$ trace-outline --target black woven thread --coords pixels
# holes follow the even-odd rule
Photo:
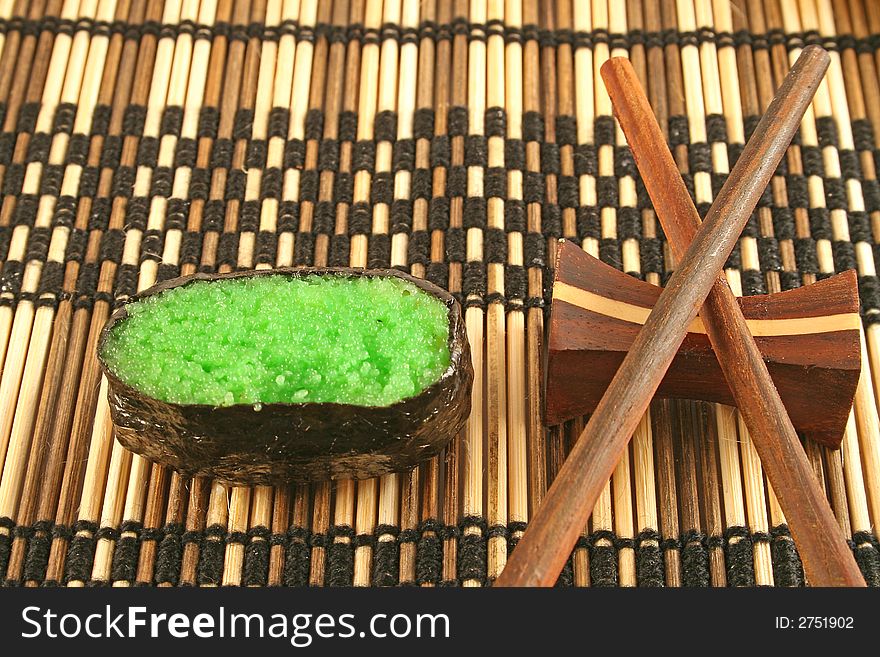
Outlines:
[[[349,586],[353,585],[354,567],[354,547],[355,531],[349,526],[332,526],[328,531],[327,536],[326,563],[327,561],[326,582],[327,586]],[[337,541],[337,537],[344,540]]]
[[[614,48],[629,48],[634,45],[657,47],[673,44],[679,46],[715,43],[719,48],[746,45],[757,51],[778,44],[791,48],[802,48],[805,44],[818,43],[830,50],[854,49],[858,52],[872,53],[876,48],[876,35],[858,39],[849,34],[825,36],[813,31],[785,35],[780,29],[771,29],[764,34],[716,32],[707,28],[689,32],[680,32],[669,29],[657,33],[632,30],[625,34],[612,34],[605,28],[575,33],[567,29],[545,30],[533,25],[526,25],[520,28],[493,21],[483,24],[456,17],[449,23],[438,24],[432,21],[424,21],[416,28],[384,23],[380,29],[366,28],[360,23],[354,23],[345,28],[320,22],[311,27],[288,20],[275,27],[259,23],[242,24],[219,22],[209,26],[188,20],[175,24],[162,24],[148,20],[142,24],[129,24],[123,21],[108,22],[82,17],[73,20],[48,16],[35,20],[13,17],[0,22],[0,32],[36,36],[43,32],[71,35],[78,31],[104,36],[122,34],[128,40],[137,41],[146,35],[174,40],[184,33],[196,40],[212,40],[220,36],[245,43],[250,39],[276,43],[281,36],[292,35],[298,40],[313,42],[323,36],[331,43],[357,42],[363,45],[394,39],[398,44],[415,43],[422,39],[447,40],[457,34],[466,35],[469,40],[485,41],[489,35],[502,35],[507,43],[537,41],[541,47],[554,47],[560,44],[569,44],[575,48],[591,48],[597,43],[605,43]],[[28,131],[21,125],[32,125],[19,121],[19,131]]]
[[[703,533],[696,530],[688,530],[682,534],[680,541],[681,547],[682,585],[688,587],[706,587],[710,586],[709,558],[706,537]]]
[[[652,529],[645,529],[640,532],[635,540],[637,581],[639,586],[646,587],[660,587],[665,586],[663,556],[660,546],[662,539],[658,532]]]
[[[73,527],[74,535],[71,539],[65,564],[65,582],[76,581],[87,582],[90,578],[92,564],[94,559],[95,537],[98,528],[97,523],[79,520]]]
[[[7,571],[11,548],[13,534],[12,533],[15,523],[10,517],[2,517],[0,520],[0,530],[6,530],[5,532],[0,531],[0,581],[5,580]]]
[[[755,585],[753,544],[751,534],[747,528],[740,526],[727,527],[724,533],[725,545],[725,552],[728,582],[731,587],[750,587]]]
[[[3,271],[0,274],[0,305],[5,305],[14,306],[18,301],[21,288],[23,272],[24,267],[23,263],[13,260],[9,260],[4,263]]]
[[[853,538],[851,544],[856,560],[868,586],[875,587],[880,587],[880,551],[878,551],[878,542],[876,536],[864,531],[853,533]]]
[[[591,585],[597,587],[613,587],[618,585],[617,556],[616,537],[611,531],[595,531],[589,536],[590,556],[590,575]]]
[[[137,566],[140,550],[140,536],[143,526],[139,521],[124,521],[119,528],[120,535],[115,548],[111,565],[111,581],[134,582],[137,572]]]
[[[204,531],[199,557],[197,572],[197,585],[221,585],[225,550],[226,528],[219,524],[207,527]]]
[[[859,276],[859,288],[860,306],[861,312],[866,324],[876,323],[878,320],[878,314],[875,309],[880,308],[880,283],[876,276]]]
[[[379,524],[374,531],[375,545],[373,553],[372,576],[372,585],[377,586],[396,586],[399,581],[399,547],[398,540],[399,530],[395,526]]]
[[[804,574],[796,546],[792,538],[788,527],[784,524],[771,528],[771,557],[773,565],[774,580],[775,586],[788,587],[799,587],[804,585]]]
[[[269,558],[271,545],[270,540],[271,532],[266,526],[257,526],[248,529],[243,572],[243,583],[247,586],[265,586],[268,579]]]
[[[33,533],[29,541],[23,571],[22,580],[27,581],[41,582],[45,577],[51,545],[51,533],[52,525],[51,521],[38,521],[32,525]]]
[[[559,576],[554,584],[554,588],[566,588],[574,585],[574,568],[573,564],[574,556],[567,559]],[[574,548],[573,553],[581,549],[585,550],[589,550],[588,541],[584,537],[580,537]]]
[[[11,530],[10,547],[14,541],[24,541],[26,546],[31,539],[33,534],[32,528],[26,525],[22,526],[14,525]],[[4,568],[4,572],[0,578],[0,586],[9,587],[14,587],[21,586],[22,582],[20,578],[15,578],[8,571],[8,560],[7,564]]]
[[[487,574],[487,526],[485,520],[477,516],[467,516],[459,522],[460,537],[458,547],[458,574],[459,580],[474,580],[482,584],[486,584]]]
[[[510,521],[507,526],[505,534],[508,556],[511,554],[519,542],[527,527],[527,523],[520,521]]]
[[[420,585],[429,584],[436,585],[440,583],[442,576],[443,549],[441,535],[441,526],[439,522],[433,519],[428,519],[421,522],[418,529],[418,540],[416,546],[416,583]]]
[[[309,549],[310,537],[308,530],[304,528],[293,526],[288,529],[286,536],[285,558],[282,576],[284,585],[291,587],[303,587],[308,585],[310,565],[311,550]]]
[[[156,583],[176,586],[179,582],[181,562],[183,554],[183,543],[182,538],[185,528],[179,523],[168,523],[162,530],[163,535],[157,551],[154,578]]]

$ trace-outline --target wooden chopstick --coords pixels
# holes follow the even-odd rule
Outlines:
[[[785,80],[745,149],[672,277],[550,489],[495,586],[552,586],[560,573],[580,531],[684,337],[687,325],[693,320],[716,280],[740,233],[796,131],[803,115],[828,66],[829,57],[821,48],[811,47],[805,49]],[[855,578],[847,578],[843,583],[856,584]]]
[[[749,332],[734,296],[723,275],[718,277],[701,312],[710,340],[784,512],[797,545],[809,583],[819,586],[847,586],[864,585],[864,581],[821,489],[756,344]],[[677,170],[631,64],[624,57],[607,61],[601,70],[618,118],[675,256],[681,258],[700,226],[699,215]]]

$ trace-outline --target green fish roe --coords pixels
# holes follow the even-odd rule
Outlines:
[[[100,354],[109,368],[125,383],[154,398],[173,403],[224,406],[239,404],[332,402],[366,406],[386,406],[417,394],[439,379],[450,363],[447,310],[442,301],[407,281],[391,277],[348,277],[340,275],[309,275],[302,277],[272,275],[212,281],[198,281],[144,298],[127,306],[128,318],[113,326]]]

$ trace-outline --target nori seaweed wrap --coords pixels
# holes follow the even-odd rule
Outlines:
[[[134,296],[108,319],[98,342],[98,358],[108,382],[108,399],[118,440],[126,448],[188,476],[208,476],[230,484],[266,485],[338,478],[365,478],[407,469],[437,454],[462,428],[470,411],[473,371],[461,307],[451,294],[428,282],[395,270],[367,270],[347,268],[288,268],[217,274],[197,274],[165,281]],[[105,348],[112,331],[128,318],[131,306],[156,295],[200,281],[216,282],[270,276],[301,278],[318,275],[342,277],[346,279],[392,277],[404,280],[440,301],[447,310],[449,364],[438,378],[415,394],[386,405],[368,405],[322,401],[213,404],[173,402],[155,398],[123,380],[107,363]]]

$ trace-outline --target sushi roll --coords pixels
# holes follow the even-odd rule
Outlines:
[[[438,453],[462,428],[469,413],[473,372],[461,306],[446,290],[398,271],[339,268],[304,268],[193,275],[163,282],[131,298],[110,317],[98,342],[98,358],[107,380],[110,410],[119,443],[134,452],[190,476],[208,476],[230,484],[274,484],[348,477],[365,478],[410,468]]]

